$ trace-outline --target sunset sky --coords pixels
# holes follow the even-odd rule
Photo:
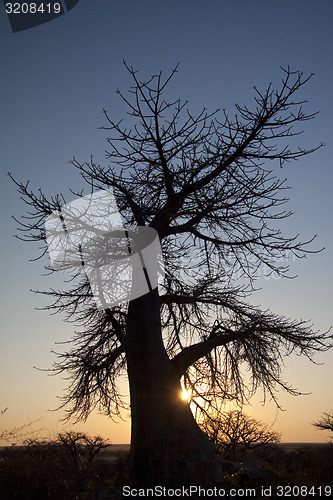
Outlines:
[[[62,317],[34,309],[48,303],[45,297],[30,293],[29,289],[47,289],[58,281],[43,275],[43,261],[28,262],[39,254],[37,246],[14,239],[16,224],[12,217],[24,215],[26,209],[6,172],[23,181],[30,180],[33,189],[42,188],[48,196],[63,192],[69,202],[73,197],[68,189],[83,187],[76,171],[68,162],[74,155],[79,161],[88,161],[92,154],[97,163],[106,164],[105,153],[107,132],[97,129],[105,124],[102,107],[117,121],[127,111],[115,91],[118,87],[125,92],[132,83],[123,65],[123,60],[138,70],[143,79],[162,70],[167,73],[180,61],[179,70],[170,87],[170,98],[179,97],[189,102],[188,107],[194,113],[205,107],[211,111],[224,107],[232,116],[235,102],[251,105],[253,101],[253,85],[263,90],[272,81],[275,86],[280,86],[282,74],[280,66],[315,74],[299,97],[308,100],[305,112],[321,111],[317,118],[304,124],[305,133],[292,143],[311,148],[324,141],[325,147],[312,155],[276,171],[291,187],[289,208],[296,214],[280,226],[287,236],[299,233],[304,241],[317,234],[313,249],[326,248],[322,252],[291,263],[291,273],[299,276],[292,280],[260,279],[262,290],[251,296],[251,302],[290,318],[312,320],[315,328],[324,331],[332,325],[333,257],[332,213],[333,159],[333,109],[332,88],[333,4],[331,0],[274,0],[207,0],[156,1],[150,0],[80,0],[79,4],[64,16],[45,24],[22,32],[12,33],[2,1],[0,5],[1,79],[0,105],[1,109],[1,262],[0,410],[9,407],[0,420],[0,428],[10,428],[41,419],[30,427],[45,436],[62,430],[62,412],[48,412],[56,407],[67,381],[34,368],[50,368],[56,357],[49,351],[60,349],[54,344],[70,338],[75,326],[64,322]],[[243,411],[264,421],[281,433],[283,442],[324,442],[327,435],[310,425],[324,412],[333,408],[333,350],[315,357],[316,365],[300,357],[291,357],[285,360],[284,379],[307,395],[296,398],[279,392],[279,402],[285,411],[281,413],[271,401],[262,406],[260,392]],[[102,435],[114,443],[128,443],[130,439],[129,415],[124,414],[125,421],[117,424],[94,413],[85,424],[77,424],[75,429]],[[126,380],[120,382],[127,392]]]

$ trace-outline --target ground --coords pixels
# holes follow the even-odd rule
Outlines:
[[[15,498],[28,500],[37,498],[95,500],[124,498],[122,487],[128,485],[129,445],[111,445],[100,451],[89,470],[82,469],[80,475],[60,446],[44,445],[39,446],[19,447],[5,447],[0,449],[0,498],[4,500]],[[225,474],[226,488],[242,491],[256,491],[256,499],[264,498],[261,494],[262,489],[272,488],[270,498],[278,498],[276,491],[278,485],[284,489],[285,496],[291,498],[328,498],[329,486],[333,489],[333,444],[280,444],[257,449],[250,452],[236,462],[225,464]]]

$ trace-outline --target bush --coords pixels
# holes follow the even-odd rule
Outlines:
[[[51,499],[90,498],[96,487],[98,475],[93,462],[100,450],[106,446],[105,441],[99,437],[91,438],[83,433],[66,432],[59,435],[56,441],[47,441],[27,440],[25,446],[4,448],[1,453],[0,464],[0,498],[19,498],[27,500],[38,499]]]

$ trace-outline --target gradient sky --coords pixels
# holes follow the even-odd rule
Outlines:
[[[110,0],[81,0],[75,8],[60,18],[36,28],[12,34],[2,1],[0,9],[1,73],[1,295],[0,409],[9,408],[0,423],[0,428],[9,428],[42,418],[30,428],[45,434],[61,430],[61,412],[47,412],[59,404],[58,399],[67,382],[59,377],[50,377],[33,367],[49,368],[55,358],[50,352],[57,342],[70,338],[74,328],[60,318],[33,309],[47,303],[46,298],[29,293],[30,288],[48,289],[50,279],[43,276],[42,261],[28,262],[39,254],[36,246],[15,240],[16,224],[10,217],[24,215],[25,208],[6,173],[10,172],[19,180],[30,180],[33,188],[42,188],[49,195],[82,186],[77,173],[67,162],[75,155],[82,162],[93,154],[97,162],[104,163],[106,132],[97,128],[105,124],[101,111],[104,106],[115,119],[122,118],[125,110],[115,91],[117,87],[126,91],[131,83],[122,63],[123,59],[140,71],[143,79],[161,70],[168,72],[179,60],[180,68],[170,87],[170,97],[179,97],[189,101],[190,110],[225,108],[233,113],[233,103],[251,104],[254,84],[263,90],[271,81],[278,86],[282,75],[280,66],[315,74],[300,96],[309,101],[306,112],[321,111],[316,120],[304,124],[305,131],[298,144],[312,147],[323,141],[327,146],[313,155],[276,172],[286,178],[291,187],[289,207],[296,215],[281,225],[286,235],[300,233],[303,240],[318,235],[313,248],[326,247],[323,252],[291,264],[291,271],[299,277],[293,280],[261,279],[262,290],[252,297],[252,303],[296,319],[311,319],[317,329],[326,330],[332,323],[332,264],[333,248],[332,225],[332,121],[333,111],[332,88],[333,4],[331,0],[253,1],[195,0],[169,1],[127,0],[121,3]],[[332,383],[333,377],[333,351],[316,357],[317,365],[298,357],[286,358],[285,379],[300,390],[312,394],[296,398],[280,392],[279,400],[285,411],[279,413],[271,402],[262,407],[259,393],[245,412],[272,425],[275,430],[280,431],[284,442],[313,442],[325,440],[325,434],[311,427],[311,422],[333,407]],[[105,417],[94,414],[76,429],[102,435],[114,443],[128,443],[130,438],[129,420],[115,425]]]

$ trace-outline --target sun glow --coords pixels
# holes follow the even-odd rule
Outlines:
[[[181,399],[184,401],[189,401],[191,397],[189,393],[189,392],[184,389],[183,389],[181,393]]]

